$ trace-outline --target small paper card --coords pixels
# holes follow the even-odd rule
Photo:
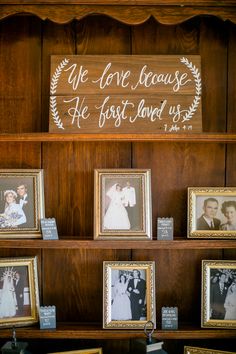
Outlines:
[[[162,307],[162,330],[177,330],[178,328],[178,307]]]
[[[45,219],[41,219],[41,228],[44,241],[45,240],[56,240],[58,239],[58,235],[56,222],[55,218],[43,218]]]
[[[54,306],[41,306],[40,309],[40,329],[55,329],[56,327],[56,307]]]
[[[158,218],[157,221],[157,239],[160,240],[173,240],[173,219],[172,217],[170,218]]]

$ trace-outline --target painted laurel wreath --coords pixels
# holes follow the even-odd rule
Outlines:
[[[57,67],[52,77],[50,87],[50,94],[52,95],[56,94],[57,84],[58,86],[58,81],[62,72],[62,71],[69,62],[69,60],[65,58]],[[64,129],[63,124],[60,118],[59,119],[59,114],[57,108],[56,96],[51,96],[50,99],[50,107],[53,119],[58,128],[65,130]]]
[[[180,60],[181,62],[189,68],[194,78],[195,84],[195,96],[193,101],[188,110],[184,116],[182,120],[182,122],[189,121],[192,117],[194,113],[195,113],[197,109],[201,99],[201,87],[202,87],[201,83],[201,79],[199,71],[197,67],[191,62],[186,58],[184,57],[183,56]]]

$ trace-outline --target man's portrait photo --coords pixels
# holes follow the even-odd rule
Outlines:
[[[197,188],[189,188],[188,192],[188,237],[195,237],[236,238],[236,188],[212,188],[204,191]]]

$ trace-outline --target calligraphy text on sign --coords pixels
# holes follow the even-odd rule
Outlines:
[[[162,131],[167,132],[191,132],[201,131],[202,127],[201,118],[201,89],[200,56],[191,56],[185,57],[176,55],[162,56],[94,56],[52,56],[51,60],[50,109],[50,132],[105,133],[121,133],[125,132],[138,133]]]

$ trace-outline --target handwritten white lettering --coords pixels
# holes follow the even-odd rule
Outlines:
[[[191,79],[187,79],[188,75],[187,73],[180,74],[178,70],[173,74],[169,73],[160,73],[158,74],[151,71],[147,71],[147,65],[144,65],[141,70],[139,76],[138,80],[135,85],[131,85],[131,90],[136,90],[139,86],[143,86],[147,88],[151,86],[155,86],[158,84],[162,83],[165,85],[173,85],[173,88],[172,88],[174,92],[178,92],[181,86],[183,86],[187,84],[187,82],[191,81]]]
[[[84,105],[85,98],[84,96],[82,100],[80,100],[80,97],[74,97],[74,98],[67,100],[63,99],[65,103],[69,103],[75,101],[75,107],[72,107],[68,109],[68,113],[72,118],[71,122],[72,126],[77,120],[77,127],[80,128],[80,118],[85,119],[89,118],[90,114],[91,113],[87,113],[88,109],[88,105]]]
[[[77,69],[77,64],[73,64],[68,68],[63,71],[67,71],[71,70],[71,72],[68,78],[68,83],[73,85],[72,86],[73,90],[77,90],[79,84],[81,83],[85,83],[88,79],[87,74],[88,76],[88,70],[84,70],[82,64],[79,69],[79,73],[78,74],[74,74],[76,69]]]
[[[162,101],[160,107],[146,106],[145,105],[145,99],[141,99],[141,100],[138,105],[137,114],[133,117],[134,118],[130,117],[130,122],[133,123],[138,119],[136,118],[150,118],[150,121],[153,122],[157,119],[162,120],[162,118],[161,116],[165,106],[167,102],[167,100]]]
[[[128,86],[129,85],[129,81],[127,81],[128,77],[129,77],[131,73],[128,69],[127,71],[121,70],[121,72],[117,71],[112,73],[111,71],[109,74],[109,71],[112,65],[112,63],[108,63],[103,71],[102,75],[96,80],[92,80],[93,83],[99,83],[99,85],[100,89],[104,89],[106,86],[110,86],[113,82],[116,86],[120,86],[124,88]]]
[[[127,119],[126,110],[128,106],[134,107],[133,103],[132,103],[127,100],[123,100],[121,101],[121,105],[116,105],[118,106],[112,105],[108,106],[107,104],[111,96],[107,96],[104,100],[102,104],[99,106],[95,106],[96,109],[100,110],[99,121],[99,128],[102,128],[107,120],[111,118],[116,120],[115,121],[115,127],[119,127],[121,125],[121,121],[125,119]]]

